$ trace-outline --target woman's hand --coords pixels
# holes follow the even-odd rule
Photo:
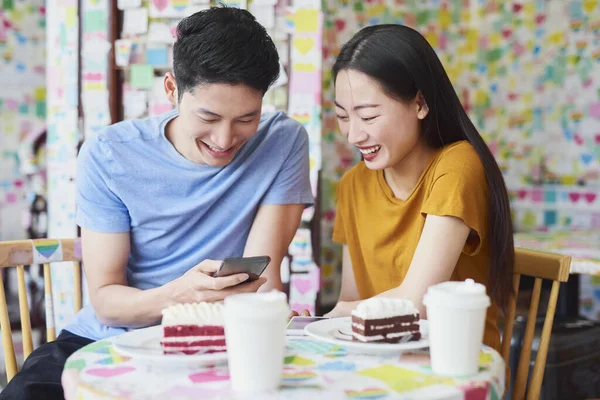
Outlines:
[[[289,317],[289,319],[290,319],[296,316],[310,317],[311,315],[309,310],[305,309],[304,309],[299,313],[293,309]]]
[[[248,280],[248,274],[237,274],[224,277],[214,277],[212,276],[221,265],[221,261],[205,260],[192,268],[179,278],[165,285],[169,298],[173,304],[182,303],[190,303],[219,301],[232,294],[241,293],[255,292],[266,282],[266,278],[260,278],[252,282],[242,283]]]
[[[344,301],[339,301],[333,309],[328,313],[324,316],[334,318],[341,317],[347,317],[351,315],[351,313],[356,307],[359,303],[359,301],[352,301],[348,302]]]

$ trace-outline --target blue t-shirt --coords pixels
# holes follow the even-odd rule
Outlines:
[[[215,167],[193,163],[179,154],[165,136],[165,125],[178,114],[174,111],[157,117],[121,122],[111,126],[84,142],[78,157],[77,172],[77,225],[96,232],[131,232],[131,251],[127,267],[128,284],[141,290],[159,287],[179,277],[203,260],[242,256],[249,232],[258,209],[262,204],[313,204],[309,178],[308,135],[302,126],[282,113],[266,114],[262,116],[257,133],[240,148],[230,164],[224,167]],[[88,303],[65,329],[77,335],[97,340],[125,332],[126,328],[112,328],[102,325],[97,319],[92,306]]]

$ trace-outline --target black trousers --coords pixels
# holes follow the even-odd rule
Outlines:
[[[64,395],[61,380],[62,371],[68,357],[81,348],[93,342],[92,340],[79,336],[63,330],[55,341],[43,345],[34,350],[26,360],[21,370],[13,378],[0,394],[0,400],[16,400],[20,399],[29,400],[64,400]]]

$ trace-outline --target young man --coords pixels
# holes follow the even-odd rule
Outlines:
[[[178,26],[178,37],[174,47],[174,71],[164,76],[165,93],[178,110],[162,116],[118,123],[86,141],[79,154],[77,176],[77,222],[81,227],[84,265],[92,304],[80,311],[55,342],[39,347],[28,359],[22,371],[10,382],[0,398],[63,398],[60,377],[65,361],[75,351],[90,342],[160,322],[162,309],[170,304],[220,300],[233,293],[281,288],[279,265],[300,222],[302,210],[313,201],[309,181],[308,137],[302,126],[280,113],[261,116],[262,96],[280,73],[276,48],[266,32],[247,11],[231,8],[213,8],[185,18]],[[211,276],[224,257],[268,255],[272,261],[260,280],[245,284],[246,273],[217,279]]]

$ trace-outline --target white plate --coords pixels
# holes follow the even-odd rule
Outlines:
[[[227,352],[222,352],[203,354],[194,354],[190,355],[182,354],[164,354],[160,343],[162,339],[162,328],[160,325],[147,328],[139,329],[128,332],[119,336],[114,340],[113,345],[115,350],[122,355],[141,361],[165,363],[189,364],[201,366],[210,365],[227,362]]]
[[[412,350],[425,348],[429,346],[428,335],[428,322],[425,320],[420,320],[420,329],[422,337],[420,340],[403,343],[368,343],[352,341],[351,317],[344,317],[342,318],[336,318],[314,322],[305,327],[305,331],[307,335],[315,339],[326,342],[343,346],[350,350],[355,350],[364,353],[374,354],[387,353],[400,353]]]

